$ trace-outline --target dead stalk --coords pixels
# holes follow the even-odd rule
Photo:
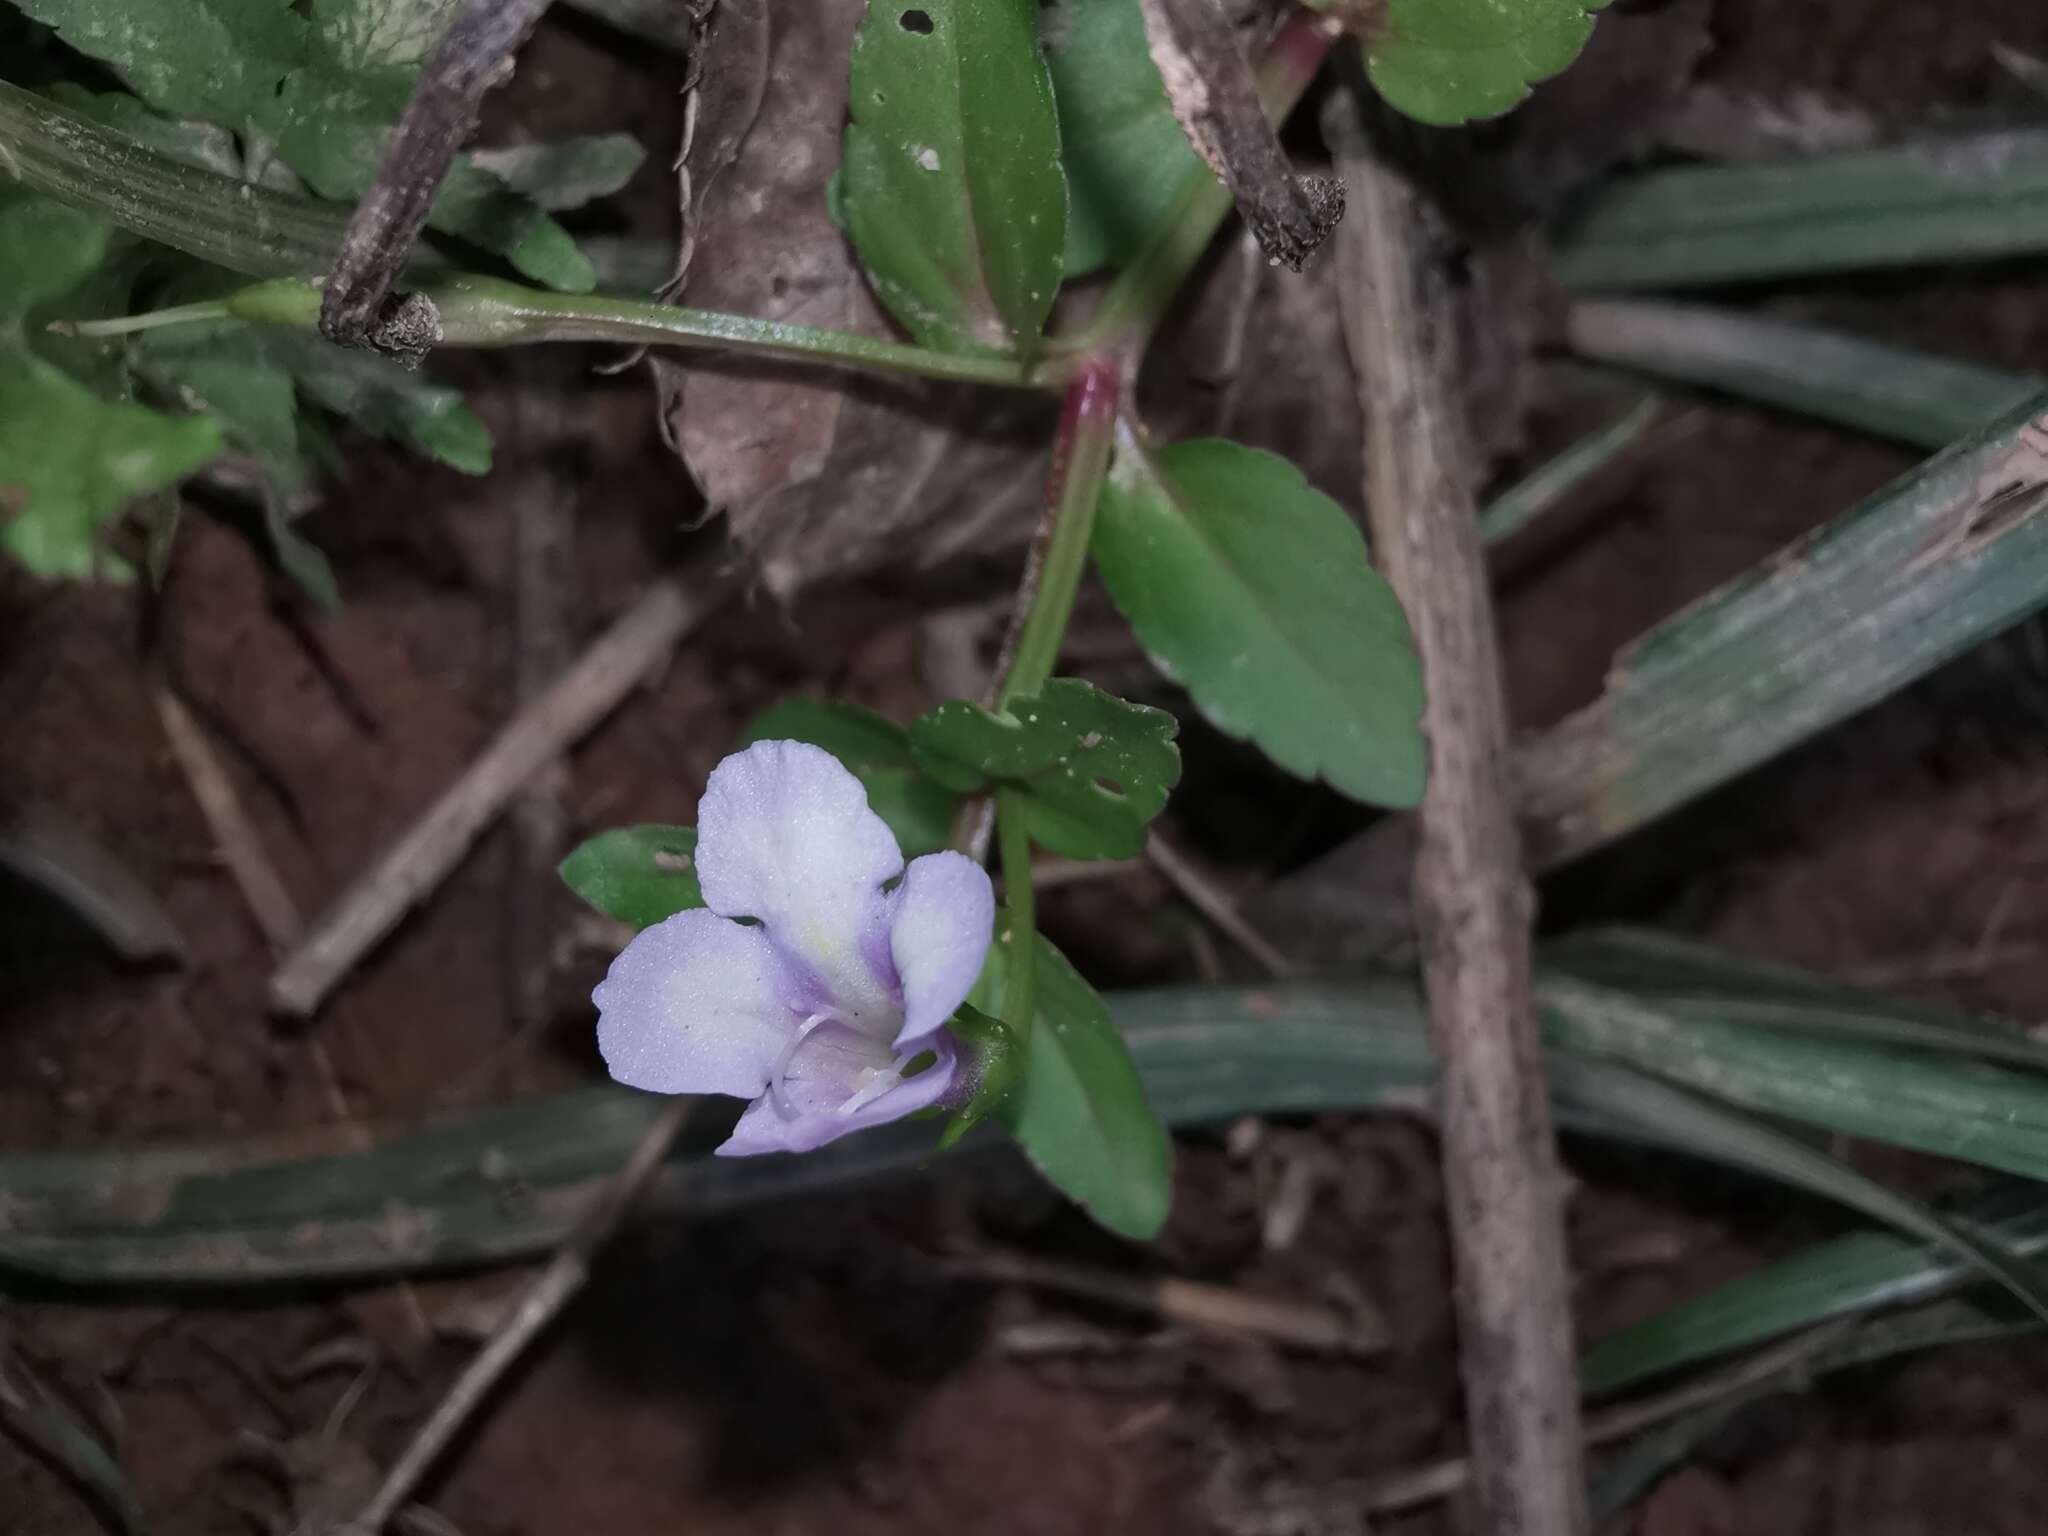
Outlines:
[[[550,687],[517,713],[470,766],[329,908],[306,938],[280,965],[271,982],[271,1006],[288,1016],[309,1016],[348,972],[451,872],[474,841],[531,778],[608,714],[725,595],[732,581],[724,572],[659,580]]]
[[[1413,896],[1440,1087],[1442,1155],[1457,1274],[1462,1370],[1483,1530],[1498,1536],[1582,1536],[1588,1525],[1559,1172],[1543,1078],[1531,979],[1531,895],[1509,802],[1507,728],[1486,572],[1450,379],[1453,322],[1440,268],[1431,258],[1415,193],[1367,147],[1357,97],[1340,92],[1324,124],[1349,185],[1353,214],[1338,230],[1343,321],[1357,371],[1367,439],[1367,496],[1376,551],[1410,618],[1424,670],[1432,779],[1420,809]]]

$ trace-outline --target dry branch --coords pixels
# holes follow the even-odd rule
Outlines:
[[[441,41],[432,52],[386,148],[376,178],[352,214],[322,300],[321,329],[330,340],[418,355],[436,338],[430,305],[423,314],[386,313],[394,282],[410,256],[454,156],[475,126],[483,95],[508,73],[511,56],[538,22],[549,0],[464,0]]]
[[[583,653],[574,666],[507,724],[468,769],[318,920],[311,934],[279,967],[271,982],[271,1006],[289,1016],[309,1016],[353,966],[393,929],[408,910],[442,882],[481,833],[532,778],[611,711],[725,595],[730,579],[720,572],[659,581]]]
[[[1376,550],[1413,626],[1425,677],[1432,778],[1421,808],[1413,896],[1435,1054],[1440,1068],[1441,1139],[1458,1286],[1462,1372],[1484,1530],[1503,1536],[1577,1536],[1588,1528],[1559,1175],[1547,1102],[1531,976],[1531,896],[1509,800],[1507,724],[1484,559],[1451,386],[1452,315],[1440,268],[1432,259],[1415,193],[1367,148],[1355,97],[1338,95],[1325,121],[1353,200],[1354,216],[1339,232],[1339,276],[1347,338],[1355,360],[1367,438],[1367,492]]]

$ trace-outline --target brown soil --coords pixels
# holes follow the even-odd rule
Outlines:
[[[1332,1120],[1186,1138],[1174,1221],[1150,1254],[1114,1246],[1029,1183],[942,1174],[910,1187],[629,1234],[427,1493],[466,1536],[575,1531],[1022,1533],[1363,1530],[1355,1519],[1288,1495],[1454,1451],[1459,1421],[1446,1257],[1430,1137],[1402,1120]],[[0,804],[45,806],[95,835],[159,896],[193,951],[182,970],[135,971],[23,888],[0,889],[0,1145],[13,1149],[258,1132],[329,1118],[304,1037],[264,1016],[269,959],[162,739],[146,688],[166,666],[201,708],[294,898],[313,912],[462,767],[508,710],[509,500],[530,466],[502,432],[499,470],[474,481],[360,442],[308,533],[331,553],[349,602],[339,614],[306,614],[230,531],[191,519],[165,591],[0,587]],[[1845,974],[1880,965],[1907,988],[2032,1020],[2048,1014],[2048,668],[2026,635],[2000,643],[1552,886],[1545,920],[1666,920],[1749,951]],[[517,1286],[503,1275],[264,1305],[10,1303],[1,1315],[23,1349],[110,1427],[158,1536],[278,1529],[391,1460],[470,1351],[459,1326]],[[2038,1532],[2048,1518],[2048,1356],[1987,1347],[1852,1376],[1740,1418],[1616,1527],[1649,1535]],[[1892,448],[1744,407],[1710,403],[1583,498],[1576,537],[1514,567],[1501,613],[1517,721],[1537,727],[1593,697],[1615,646],[1881,484],[1910,461]],[[834,691],[904,717],[924,702],[911,659],[925,590],[879,581],[731,607],[574,755],[570,802],[575,828],[689,817],[705,776],[752,714],[791,691]],[[589,1078],[588,953],[566,961],[557,1024],[539,1041],[513,1038],[506,934],[510,841],[499,832],[340,991],[317,1025],[357,1117],[394,1119]],[[2048,52],[2048,18],[2036,0],[1874,8],[1853,0],[1718,0],[1706,76],[1765,93],[1819,87],[1905,118],[2003,99],[1990,41]],[[1582,1325],[1595,1332],[1638,1318],[1833,1228],[1834,1217],[1759,1186],[1581,1147],[1572,1223]],[[640,380],[595,378],[596,353],[566,350],[518,366],[461,358],[449,370],[499,426],[534,383],[589,396],[589,430],[574,451],[577,629],[589,634],[684,544],[694,495],[662,445]],[[1362,1297],[1390,1318],[1394,1353],[1362,1365],[1141,1327],[1114,1313],[946,1278],[934,1256],[964,1238],[1182,1274],[1288,1298]],[[1782,302],[1839,324],[2011,367],[2040,367],[2048,286],[2027,270],[1925,274],[1787,294]],[[549,132],[629,127],[658,149],[677,122],[666,62],[574,21],[550,26],[493,118]],[[1301,857],[1338,822],[1211,734],[1193,728],[1184,832],[1249,881],[1275,845]],[[1205,935],[1148,879],[1061,892],[1047,925],[1102,984],[1199,977],[1216,959]],[[94,1530],[75,1494],[0,1437],[0,1536]],[[1337,1167],[1286,1247],[1261,1238],[1275,1181],[1304,1160]],[[650,166],[613,218],[644,234],[663,230],[664,175]],[[1386,1526],[1421,1533],[1461,1528],[1455,1504]],[[294,1443],[289,1474],[250,1455],[247,1435]],[[1541,408],[1529,426],[1536,448],[1569,429],[1571,410]],[[372,1360],[366,1391],[323,1446],[330,1414]],[[1954,966],[1995,925],[1999,944],[1977,964]]]

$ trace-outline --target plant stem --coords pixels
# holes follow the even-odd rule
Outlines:
[[[1052,675],[1085,567],[1098,500],[1107,471],[1121,399],[1122,369],[1110,358],[1090,357],[1081,363],[1079,373],[1068,386],[1053,451],[1044,518],[1027,560],[1019,597],[1020,615],[1006,646],[1007,659],[993,701],[997,711],[1040,691]],[[1022,1036],[1032,1028],[1035,982],[1036,931],[1027,804],[1015,790],[997,791],[997,831],[1010,916],[1010,958],[1001,1017]]]
[[[1029,363],[996,354],[947,353],[879,338],[735,315],[599,296],[552,293],[488,278],[465,277],[424,290],[439,312],[444,344],[489,347],[565,341],[609,341],[727,349],[762,356],[829,362],[865,370],[996,386],[1061,389],[1075,365],[1071,358]]]
[[[1005,709],[1013,699],[1038,692],[1052,675],[1086,562],[1100,490],[1107,473],[1121,393],[1121,368],[1109,358],[1095,357],[1081,362],[1079,373],[1068,386],[1053,451],[1046,515],[1028,558],[1022,593],[1023,614],[996,699],[996,708]]]
[[[1021,1041],[1028,1037],[1034,1021],[1036,940],[1035,899],[1031,876],[1030,841],[1027,807],[1015,790],[1001,790],[997,796],[997,833],[1001,856],[1006,901],[1010,915],[1009,952],[1001,1017]]]
[[[810,361],[876,372],[1012,388],[1061,389],[1083,362],[1074,356],[1049,357],[1030,364],[996,354],[952,354],[874,337],[730,314],[599,296],[553,293],[491,278],[466,276],[423,288],[422,293],[434,306],[440,329],[439,344],[492,348],[555,342],[622,342],[720,350],[795,361]],[[322,291],[315,282],[281,278],[242,289],[223,300],[77,325],[81,335],[113,335],[165,326],[230,318],[311,329],[318,324]]]
[[[1233,194],[1208,165],[1198,162],[1187,170],[1168,212],[1109,289],[1087,327],[1072,345],[1079,351],[1098,352],[1113,349],[1133,357],[1140,355],[1180,288],[1234,208]],[[1283,121],[1312,82],[1337,33],[1330,19],[1304,13],[1295,15],[1278,34],[1256,74],[1259,101],[1273,121]]]

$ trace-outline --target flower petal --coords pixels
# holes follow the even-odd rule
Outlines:
[[[901,983],[905,1017],[894,1044],[900,1052],[943,1026],[967,997],[983,967],[993,937],[994,895],[988,875],[979,864],[959,852],[945,851],[914,859],[893,896],[889,925],[890,953]]]
[[[789,1007],[790,978],[763,929],[745,927],[701,908],[677,914],[637,935],[616,958],[592,997],[599,1010],[599,1047],[613,1077],[622,1083],[660,1093],[716,1093],[751,1098],[763,1093],[782,1051],[802,1021]]]
[[[896,1120],[939,1102],[953,1085],[960,1063],[951,1037],[940,1033],[927,1044],[937,1058],[931,1065],[851,1112],[842,1108],[858,1089],[853,1073],[829,1068],[821,1061],[814,1075],[799,1078],[793,1070],[783,1087],[789,1113],[766,1093],[744,1111],[730,1138],[716,1150],[719,1156],[746,1156],[774,1152],[806,1152],[853,1132]],[[799,1050],[799,1063],[813,1053]]]
[[[903,871],[901,852],[887,826],[868,806],[865,788],[835,757],[817,746],[795,741],[762,741],[725,759],[712,773],[699,808],[696,865],[707,906],[720,915],[759,918],[779,952],[808,969],[824,993],[815,1002],[832,1005],[854,1025],[894,1015],[893,977],[885,973],[887,902],[879,887]]]

